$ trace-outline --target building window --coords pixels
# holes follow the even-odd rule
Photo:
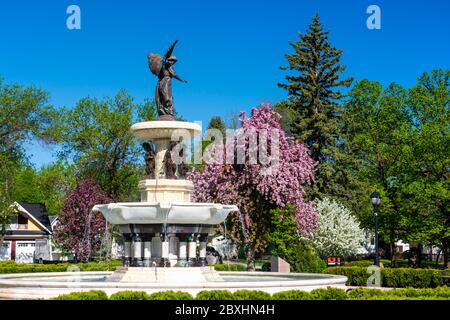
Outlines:
[[[28,243],[18,243],[18,247],[28,247]]]

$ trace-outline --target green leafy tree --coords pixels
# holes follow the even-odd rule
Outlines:
[[[22,143],[32,138],[37,138],[48,143],[54,140],[58,133],[57,128],[54,124],[57,114],[54,108],[48,104],[49,95],[44,91],[33,86],[25,87],[15,83],[5,84],[0,77],[0,152],[12,152],[21,155],[23,151],[21,147]]]
[[[13,198],[17,201],[28,203],[41,203],[45,204],[49,214],[54,215],[58,215],[68,192],[75,183],[76,178],[73,174],[73,166],[64,165],[59,161],[55,163],[44,167],[39,170],[35,170],[33,166],[29,165],[24,165],[17,169],[14,179],[14,185],[12,189]]]
[[[107,192],[108,196],[116,200],[126,201],[138,199],[137,183],[143,173],[142,160],[142,149],[133,136],[130,130],[131,125],[135,122],[153,120],[155,115],[153,104],[147,101],[142,105],[135,103],[132,97],[124,91],[120,91],[114,98],[107,97],[102,100],[91,98],[82,98],[73,109],[67,110],[62,126],[64,133],[62,139],[63,152],[59,155],[63,158],[68,158],[74,161],[80,179],[91,178],[100,184],[101,188]]]
[[[300,39],[290,44],[295,51],[291,54],[285,54],[289,66],[281,68],[289,71],[285,82],[278,85],[288,92],[288,101],[282,101],[274,108],[283,115],[283,126],[294,138],[308,147],[312,157],[317,163],[315,174],[315,182],[308,192],[310,199],[321,198],[326,195],[350,202],[351,209],[357,209],[359,205],[356,194],[361,192],[362,189],[351,168],[358,166],[353,161],[344,151],[344,142],[340,134],[340,102],[344,95],[339,88],[347,87],[353,82],[351,78],[342,79],[342,74],[345,68],[340,62],[343,52],[330,44],[329,35],[320,21],[319,15],[315,15],[305,34],[299,34]]]
[[[380,238],[388,244],[388,248],[392,254],[395,241],[402,237],[401,226],[401,209],[398,202],[399,192],[399,174],[398,169],[402,160],[402,149],[410,143],[412,119],[408,110],[408,95],[406,90],[394,83],[383,90],[381,85],[377,82],[364,79],[355,84],[350,93],[346,103],[343,118],[345,130],[344,134],[350,153],[362,163],[356,175],[360,179],[365,181],[372,186],[372,191],[376,190],[382,194],[382,206],[379,214]],[[357,212],[364,226],[373,229],[373,216],[369,200],[370,192],[366,192],[365,198],[360,198],[361,202],[366,205],[365,209]]]
[[[11,222],[11,218],[15,213],[15,209],[12,205],[14,202],[11,192],[14,177],[11,169],[15,167],[15,163],[0,153],[0,248],[2,248],[6,233],[7,228]]]
[[[411,138],[408,144],[403,147],[401,155],[403,161],[399,162],[397,171],[401,173],[399,181],[399,188],[401,196],[399,200],[399,205],[403,212],[402,226],[405,231],[406,239],[412,243],[437,245],[441,247],[444,257],[444,265],[449,268],[450,242],[450,215],[449,211],[450,191],[450,150],[449,142],[450,122],[449,110],[450,102],[450,70],[433,70],[432,72],[422,74],[414,87],[409,90],[409,104],[413,119]]]

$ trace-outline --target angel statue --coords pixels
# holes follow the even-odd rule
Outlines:
[[[177,39],[169,48],[163,58],[160,54],[148,53],[148,62],[151,72],[158,77],[158,82],[156,87],[155,98],[158,114],[160,120],[175,120],[175,115],[172,92],[172,77],[182,82],[187,83],[187,81],[182,79],[178,76],[173,68],[173,66],[177,61],[176,57],[172,55],[174,48],[178,41]]]

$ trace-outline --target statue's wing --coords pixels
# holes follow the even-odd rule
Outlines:
[[[163,58],[161,55],[152,53],[149,53],[148,56],[148,61],[149,67],[152,73],[157,76],[159,75],[161,68],[161,63],[163,59]]]
[[[178,41],[179,40],[175,40],[174,42],[169,48],[166,52],[165,57],[164,55],[164,60],[166,60],[171,56],[174,49]]]

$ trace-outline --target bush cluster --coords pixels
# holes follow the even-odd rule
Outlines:
[[[381,276],[381,286],[385,287],[402,288],[410,287],[419,288],[435,288],[444,285],[444,279],[440,276],[444,273],[440,270],[432,269],[393,268],[380,268]],[[353,286],[366,286],[368,278],[370,277],[366,267],[352,266],[354,267],[331,267],[324,270],[323,273],[341,275],[345,275],[348,279],[346,284]]]
[[[227,290],[218,290],[202,291],[197,294],[195,300],[423,300],[450,300],[450,287],[442,287],[431,289],[424,289],[410,288],[386,290],[363,288],[352,289],[347,291],[337,288],[328,287],[324,288],[315,289],[310,292],[298,290],[290,290],[276,293],[272,295],[263,291],[253,290],[239,290],[233,293]],[[158,292],[151,294],[141,291],[120,291],[110,296],[109,300],[193,300],[194,298],[188,293],[180,291],[168,291]],[[68,294],[64,294],[51,299],[53,300],[108,300],[108,297],[105,292],[96,290],[84,292],[75,292]]]
[[[218,264],[212,265],[216,271],[247,271],[247,270],[246,266],[239,264],[235,263],[231,263],[229,264]]]
[[[69,267],[78,267],[82,271],[114,271],[118,266],[122,266],[122,262],[118,260],[112,260],[109,262],[93,262],[73,264],[66,263],[50,264],[19,264],[14,261],[0,261],[0,274],[13,273],[21,273],[44,272],[63,272],[67,271]]]
[[[53,298],[50,299],[52,300],[108,300],[108,296],[107,295],[104,291],[98,290],[90,290],[92,291],[80,292],[74,292],[67,294],[63,294]]]

